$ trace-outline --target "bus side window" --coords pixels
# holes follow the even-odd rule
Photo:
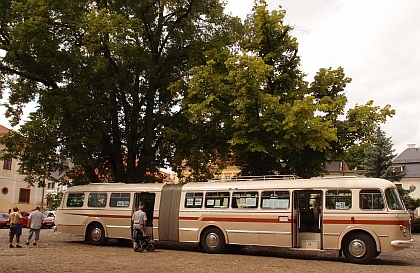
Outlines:
[[[202,208],[203,200],[203,193],[201,192],[188,192],[190,193],[186,193],[185,202],[185,208]]]
[[[207,192],[205,196],[206,198],[205,203],[205,207],[208,208],[227,208],[229,205],[230,193],[228,192]]]
[[[258,206],[258,202],[259,196],[258,192],[252,191],[253,192],[249,192],[243,191],[245,192],[234,192],[232,196],[232,197],[234,201],[232,201],[232,207],[233,209],[233,204],[236,203],[236,207],[241,209],[250,208],[257,208]]]
[[[83,206],[85,194],[83,193],[69,193],[67,197],[67,201],[66,206],[69,207],[81,207]]]
[[[264,209],[289,209],[290,195],[288,191],[263,191],[261,195],[261,208]]]
[[[347,210],[351,209],[352,201],[352,192],[349,190],[327,190],[326,193],[326,209],[331,210]]]
[[[383,210],[384,208],[384,202],[382,194],[380,190],[361,190],[359,195],[359,199],[360,209],[365,210]]]
[[[130,193],[111,193],[109,204],[110,207],[129,207],[130,201]]]
[[[104,207],[106,206],[107,198],[107,193],[90,193],[88,197],[88,207]]]

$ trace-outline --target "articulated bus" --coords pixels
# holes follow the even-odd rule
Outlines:
[[[371,178],[341,177],[304,179],[289,179],[274,177],[253,177],[239,179],[235,181],[202,182],[182,184],[135,184],[113,183],[94,184],[70,187],[65,191],[55,219],[56,230],[60,232],[83,235],[91,244],[104,245],[110,237],[122,241],[130,241],[132,232],[131,221],[132,215],[141,202],[148,218],[146,232],[154,241],[196,242],[206,253],[221,253],[228,247],[240,248],[249,245],[282,247],[305,250],[338,250],[339,256],[343,254],[350,263],[368,263],[382,252],[390,252],[404,249],[412,244],[410,215],[404,206],[394,184],[386,180]]]

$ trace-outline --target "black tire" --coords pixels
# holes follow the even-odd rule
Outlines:
[[[377,255],[376,245],[374,240],[368,235],[364,233],[357,233],[349,235],[344,241],[343,246],[343,252],[347,260],[352,263],[361,264],[366,264],[371,262]]]
[[[105,234],[104,229],[101,224],[95,223],[89,227],[87,236],[89,243],[93,244],[94,245],[104,245],[106,244],[108,239],[105,236]]]
[[[208,253],[215,254],[222,253],[226,250],[226,245],[225,238],[221,230],[217,228],[209,228],[203,231],[201,238],[201,245],[204,251]]]

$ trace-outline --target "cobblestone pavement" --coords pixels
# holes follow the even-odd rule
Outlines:
[[[239,251],[217,255],[213,255],[200,252],[195,244],[167,243],[159,242],[155,243],[156,251],[138,253],[134,252],[130,245],[121,245],[115,240],[110,240],[106,246],[93,246],[85,243],[83,237],[55,232],[51,230],[41,230],[39,246],[25,245],[28,229],[24,229],[21,239],[23,248],[8,248],[8,230],[3,228],[0,232],[0,239],[2,243],[0,249],[1,272],[25,272],[29,273],[46,272],[183,272],[226,272],[230,273],[271,272],[378,272],[386,273],[391,272],[420,272],[420,234],[413,235],[414,243],[410,248],[396,252],[380,254],[370,265],[349,264],[344,257],[338,258],[338,251],[318,251],[314,252],[264,247],[247,247]]]

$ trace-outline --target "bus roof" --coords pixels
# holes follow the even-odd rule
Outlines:
[[[313,178],[309,179],[271,179],[267,180],[254,178],[250,180],[243,179],[243,180],[226,181],[196,182],[187,183],[183,185],[183,191],[189,191],[218,190],[247,190],[270,189],[343,189],[351,188],[360,189],[385,188],[396,188],[395,184],[387,180],[376,178],[369,178],[347,177],[344,176],[340,177]],[[69,187],[66,192],[89,191],[160,191],[166,183],[132,183],[128,184],[124,183],[96,183],[87,185]]]

